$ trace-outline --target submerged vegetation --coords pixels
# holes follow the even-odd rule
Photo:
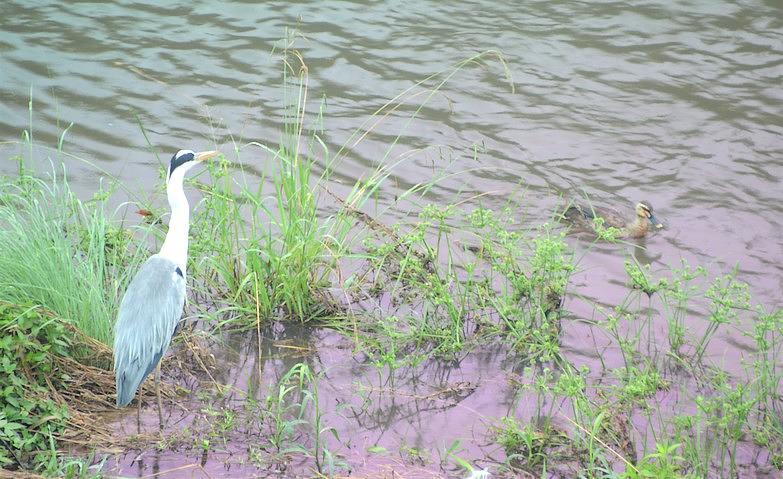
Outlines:
[[[574,317],[564,307],[579,261],[557,223],[532,224],[520,218],[521,197],[493,209],[474,197],[436,205],[426,194],[440,177],[414,185],[389,206],[373,209],[373,199],[395,165],[383,164],[342,198],[329,189],[331,173],[346,152],[331,153],[323,137],[322,112],[307,116],[307,70],[289,57],[284,77],[288,115],[278,148],[254,143],[241,146],[207,167],[211,181],[196,183],[202,197],[193,216],[188,321],[212,339],[239,333],[256,342],[259,363],[248,388],[218,384],[191,343],[199,341],[185,328],[182,351],[195,356],[203,380],[201,392],[188,398],[195,406],[194,420],[186,428],[152,440],[159,449],[180,449],[197,458],[229,451],[246,465],[284,473],[295,467],[329,477],[353,467],[342,450],[357,445],[328,422],[342,415],[368,421],[390,396],[415,397],[429,407],[449,409],[482,386],[448,383],[415,395],[409,379],[433,364],[456,362],[490,349],[502,355],[514,407],[499,417],[483,416],[484,436],[476,439],[488,460],[464,449],[465,439],[443,437],[443,447],[399,444],[396,452],[375,443],[366,447],[368,456],[399,456],[406,463],[471,474],[478,459],[499,476],[640,478],[733,477],[753,466],[783,469],[783,411],[781,405],[783,312],[756,305],[735,272],[711,279],[703,268],[686,265],[658,272],[633,260],[626,261],[627,296],[615,305],[596,300],[592,318]],[[129,279],[165,232],[164,209],[145,204],[152,218],[132,227],[106,211],[112,187],[83,202],[70,191],[64,173],[54,169],[49,179],[38,179],[22,168],[17,178],[4,178],[0,192],[0,370],[0,444],[0,466],[11,469],[30,469],[49,474],[85,474],[85,463],[60,459],[77,416],[97,413],[104,404],[73,410],[68,361],[94,367],[97,390],[110,363],[98,344],[109,344],[118,302]],[[287,362],[276,380],[261,385],[262,337],[272,336],[275,323],[335,330],[350,342],[355,360],[378,377],[352,384],[336,411],[320,394],[325,372],[309,361]],[[732,377],[707,354],[719,331],[727,329],[750,340],[753,352],[745,356],[744,375]],[[429,94],[410,114],[410,120],[462,69],[498,56],[487,52],[415,85]],[[562,351],[568,333],[596,338],[593,370],[578,356]],[[346,149],[370,134],[380,119],[412,101],[403,94],[380,108],[369,122],[346,142]],[[263,177],[253,179],[242,166],[259,154],[265,156]],[[404,201],[412,214],[401,221],[384,217]],[[742,447],[757,451],[753,463]],[[114,393],[109,385],[94,396]]]

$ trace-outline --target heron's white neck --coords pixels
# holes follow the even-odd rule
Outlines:
[[[186,270],[188,249],[189,219],[190,210],[188,201],[183,190],[184,171],[175,170],[168,182],[167,187],[167,196],[171,211],[168,231],[160,251],[159,255],[171,260],[179,267],[184,275]]]

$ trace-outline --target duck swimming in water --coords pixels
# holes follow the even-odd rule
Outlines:
[[[651,228],[659,229],[664,226],[654,217],[652,205],[646,201],[642,201],[637,204],[635,209],[636,215],[635,219],[629,222],[616,212],[610,209],[594,208],[576,204],[570,205],[563,214],[564,219],[580,229],[594,230],[594,220],[602,217],[605,227],[614,227],[620,230],[620,237],[627,238],[640,238],[645,236]]]

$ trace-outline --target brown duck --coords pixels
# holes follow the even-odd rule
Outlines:
[[[593,230],[593,222],[596,217],[603,218],[605,227],[614,227],[620,229],[620,236],[626,238],[642,238],[653,228],[658,229],[664,226],[654,217],[652,205],[646,201],[640,201],[635,208],[636,216],[630,222],[611,209],[586,207],[578,204],[570,205],[563,214],[564,219],[579,229]]]

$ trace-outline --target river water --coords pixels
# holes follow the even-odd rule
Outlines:
[[[741,279],[749,283],[755,300],[771,308],[783,305],[783,88],[783,6],[778,1],[617,1],[315,2],[185,2],[117,1],[110,4],[5,0],[0,9],[0,139],[15,140],[31,125],[34,140],[55,147],[65,128],[64,150],[87,162],[64,156],[73,187],[88,197],[104,174],[119,177],[131,191],[150,192],[158,180],[157,164],[139,125],[162,159],[181,148],[220,149],[232,159],[235,146],[255,142],[277,145],[283,123],[282,68],[278,54],[289,31],[308,68],[308,109],[316,112],[325,98],[324,139],[333,154],[376,109],[418,81],[485,50],[501,52],[514,83],[511,88],[502,65],[490,57],[465,67],[422,109],[387,157],[388,147],[424,96],[420,94],[389,116],[346,155],[335,170],[333,189],[340,194],[383,162],[395,165],[379,196],[384,205],[414,184],[445,170],[458,173],[435,184],[427,201],[444,202],[481,194],[484,206],[499,207],[523,184],[525,215],[533,225],[546,221],[560,201],[559,191],[582,191],[595,201],[630,208],[641,198],[651,202],[667,227],[635,247],[572,242],[582,260],[573,287],[587,296],[618,296],[624,292],[623,261],[630,253],[659,271],[686,262],[705,265],[716,275],[737,267]],[[720,333],[713,354],[729,363],[747,346],[730,331]],[[15,172],[14,154],[27,151],[17,143],[5,143],[0,150],[0,173]],[[264,171],[266,154],[249,146],[240,155],[250,171]],[[581,344],[575,338],[566,346],[578,352]]]

